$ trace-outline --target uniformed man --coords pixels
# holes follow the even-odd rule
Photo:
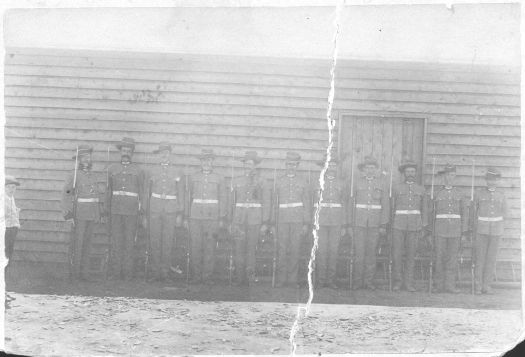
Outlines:
[[[461,238],[468,230],[468,206],[463,193],[460,189],[454,186],[456,175],[456,166],[447,163],[444,168],[437,175],[443,175],[444,187],[435,195],[433,204],[434,210],[432,217],[435,219],[434,228],[436,263],[436,272],[435,283],[437,292],[443,292],[458,293],[459,291],[455,285],[455,278],[457,270],[457,264],[459,248]]]
[[[345,234],[344,230],[347,223],[348,190],[344,182],[338,176],[338,159],[333,153],[326,172],[323,193],[323,199],[319,213],[318,250],[316,262],[316,274],[317,282],[320,287],[327,287],[333,289],[337,289],[336,278],[336,268],[341,236]],[[316,188],[312,195],[317,198],[317,194],[320,186],[315,184]],[[317,162],[319,166],[324,166],[325,160]],[[313,211],[319,206],[315,202]]]
[[[72,238],[70,245],[70,261],[72,265],[72,278],[81,280],[85,280],[88,261],[93,233],[96,224],[100,222],[103,199],[103,191],[101,187],[100,177],[92,171],[92,164],[91,157],[93,149],[90,145],[80,145],[73,157],[77,162],[76,175],[74,170],[67,178],[63,188],[62,199],[61,203],[64,217],[67,220],[72,219],[74,224]]]
[[[418,242],[424,228],[428,226],[428,201],[424,187],[415,182],[417,170],[417,164],[410,159],[401,163],[398,169],[404,175],[404,182],[394,186],[393,191],[393,197],[394,201],[393,206],[394,213],[393,230],[393,244],[392,248],[393,262],[393,280],[394,282],[393,291],[399,291],[403,285],[406,290],[412,292],[416,290],[413,285],[414,263]],[[403,250],[405,254],[405,268],[402,276]]]
[[[357,289],[364,287],[371,290],[376,290],[373,281],[376,269],[376,261],[377,247],[379,236],[386,234],[386,226],[389,221],[389,191],[383,179],[378,173],[379,164],[375,158],[368,156],[357,167],[363,173],[357,177],[354,186],[354,198],[355,204],[352,204],[350,212],[354,221],[350,224],[353,228],[355,260],[354,274],[352,288]]]
[[[483,293],[488,294],[492,293],[491,285],[495,271],[499,242],[504,232],[504,221],[507,215],[507,208],[506,199],[502,191],[498,186],[501,173],[494,168],[488,168],[485,176],[486,182],[486,188],[477,191],[475,197],[475,206],[477,222],[475,241],[475,293],[479,294]]]
[[[214,270],[215,256],[215,248],[217,241],[217,237],[218,229],[225,225],[227,210],[226,193],[224,185],[224,178],[213,171],[213,163],[215,156],[214,152],[210,149],[203,149],[199,157],[201,162],[201,170],[190,177],[188,189],[191,203],[187,215],[190,219],[191,247],[190,259],[192,274],[192,282],[197,283],[204,282],[208,284],[213,284],[212,275]]]
[[[231,194],[231,204],[232,234],[234,239],[235,249],[235,285],[253,284],[255,280],[256,246],[259,238],[260,231],[265,232],[267,229],[267,223],[269,219],[270,207],[269,203],[270,197],[266,183],[260,176],[257,171],[257,166],[262,160],[255,151],[246,151],[245,155],[241,158],[244,168],[244,175],[240,177],[234,178],[232,186],[233,190]]]
[[[139,220],[139,213],[141,208],[144,180],[144,171],[140,166],[132,162],[132,159],[135,148],[135,140],[131,138],[125,137],[115,146],[120,150],[121,162],[113,164],[108,168],[108,187],[106,195],[106,212],[110,215],[111,227],[111,255],[110,259],[111,273],[112,278],[129,280],[132,279],[133,267],[133,252]]]
[[[286,174],[276,180],[277,182],[273,200],[276,204],[274,212],[274,217],[278,222],[277,233],[278,231],[278,255],[275,287],[281,287],[287,284],[298,285],[298,269],[300,254],[301,238],[307,234],[311,211],[309,188],[307,182],[296,174],[297,168],[301,159],[300,154],[293,152],[287,152],[286,157]]]
[[[176,222],[181,221],[184,210],[183,204],[184,190],[182,176],[181,172],[176,168],[170,160],[172,149],[171,145],[163,141],[153,153],[158,154],[159,162],[151,171],[146,173],[146,180],[144,197],[145,201],[144,205],[146,216],[149,220],[144,226],[149,230],[149,261],[150,267],[149,271],[154,279],[163,281],[167,279],[171,266],[172,251],[175,237],[174,237]]]

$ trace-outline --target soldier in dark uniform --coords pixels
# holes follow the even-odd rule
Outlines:
[[[401,163],[399,170],[404,176],[404,182],[394,186],[393,191],[393,197],[394,201],[393,206],[394,213],[393,230],[393,245],[392,249],[393,261],[393,279],[394,283],[393,290],[398,292],[401,288],[403,283],[405,289],[411,292],[416,291],[413,285],[414,263],[418,242],[424,228],[428,226],[428,199],[424,187],[415,182],[417,170],[417,164],[409,160]],[[403,261],[403,250],[405,254],[405,267],[403,275],[403,280],[401,272]]]
[[[255,283],[255,273],[256,245],[259,238],[260,231],[266,232],[267,228],[266,222],[269,220],[270,201],[270,197],[266,183],[259,175],[256,166],[262,161],[255,151],[247,151],[241,159],[244,166],[244,175],[240,177],[234,178],[232,186],[233,190],[230,203],[233,235],[235,244],[235,285],[242,285],[246,283],[251,284]]]
[[[61,203],[64,216],[65,219],[73,219],[74,227],[74,232],[70,246],[70,255],[72,263],[72,277],[75,279],[86,280],[86,271],[93,233],[96,224],[100,222],[103,197],[103,191],[101,188],[101,178],[92,172],[92,167],[91,156],[93,148],[87,145],[80,145],[78,148],[78,155],[72,157],[78,161],[76,176],[74,170],[67,178],[63,190]]]
[[[468,206],[463,193],[460,189],[454,186],[456,174],[456,166],[447,163],[444,168],[438,174],[443,175],[444,183],[444,187],[434,196],[434,201],[435,212],[431,215],[435,219],[434,228],[436,263],[436,273],[435,282],[437,292],[443,292],[458,293],[459,291],[455,285],[455,278],[457,270],[457,262],[460,242],[461,238],[468,230]]]
[[[336,278],[336,268],[341,236],[346,232],[344,230],[347,223],[348,189],[343,181],[338,176],[338,159],[333,153],[326,172],[323,193],[323,199],[319,213],[318,249],[316,263],[316,272],[317,282],[320,287],[328,287],[332,289],[337,289]],[[318,183],[312,195],[316,197],[320,188]],[[325,160],[317,162],[319,166],[324,166]],[[318,205],[316,201],[313,209],[314,213]]]
[[[493,168],[489,168],[486,173],[485,177],[487,187],[476,192],[474,202],[477,220],[474,224],[477,224],[475,240],[475,293],[479,294],[483,293],[488,294],[492,294],[491,284],[493,280],[495,271],[499,242],[504,232],[504,221],[507,215],[507,205],[505,196],[502,191],[498,186],[501,173],[497,170]]]
[[[224,178],[213,171],[213,162],[215,155],[211,149],[203,149],[200,156],[201,164],[201,170],[190,177],[189,184],[190,206],[187,215],[190,219],[191,245],[191,252],[190,256],[192,275],[192,282],[197,283],[204,282],[209,284],[213,284],[212,275],[214,270],[215,256],[215,248],[217,240],[218,229],[224,227],[227,213],[226,206],[226,193],[224,185]]]
[[[373,281],[376,269],[376,261],[377,247],[379,236],[386,234],[386,226],[389,221],[389,204],[388,189],[383,179],[378,173],[379,165],[374,157],[367,156],[364,161],[358,165],[358,169],[364,172],[357,177],[354,186],[354,198],[355,204],[351,205],[350,215],[355,220],[351,224],[353,228],[355,255],[355,265],[352,289],[358,289],[364,287],[371,290],[376,290]]]
[[[115,146],[120,150],[121,162],[113,164],[108,168],[108,189],[106,195],[106,212],[110,214],[111,226],[111,255],[110,259],[111,273],[112,278],[124,278],[126,281],[132,279],[133,267],[133,252],[139,220],[139,213],[141,208],[144,180],[144,174],[143,169],[132,161],[135,145],[134,139],[125,137]]]
[[[159,155],[159,163],[151,171],[146,173],[146,180],[144,198],[144,206],[145,212],[149,220],[144,226],[149,228],[149,237],[150,271],[153,277],[159,280],[166,280],[171,267],[171,255],[174,242],[175,226],[175,222],[180,221],[184,212],[183,202],[184,196],[184,190],[182,176],[181,172],[176,168],[170,160],[172,149],[170,144],[166,142],[162,142],[154,153]]]
[[[295,174],[301,158],[299,154],[294,152],[288,152],[286,155],[286,174],[277,179],[276,188],[273,201],[278,204],[274,211],[274,218],[278,214],[278,258],[275,287],[281,287],[287,284],[298,285],[298,268],[300,256],[300,252],[301,238],[306,235],[310,221],[311,208],[309,192],[310,188],[304,179]]]

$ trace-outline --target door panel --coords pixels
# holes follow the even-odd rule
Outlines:
[[[420,165],[417,179],[420,184],[422,180],[421,170],[424,158],[424,118],[391,117],[364,115],[341,114],[340,119],[339,148],[339,156],[342,161],[341,169],[343,177],[350,181],[352,173],[352,165],[354,169],[354,177],[360,174],[357,168],[357,164],[363,161],[365,156],[371,155],[376,158],[380,165],[380,169],[389,181],[391,168],[392,154],[393,152],[393,182],[397,183],[401,178],[397,168],[403,158],[410,158]]]

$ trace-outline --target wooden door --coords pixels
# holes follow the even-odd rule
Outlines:
[[[393,155],[393,183],[399,182],[401,176],[397,168],[403,158],[409,158],[418,163],[417,181],[421,184],[425,144],[424,140],[425,134],[425,118],[412,118],[400,116],[366,115],[342,114],[339,121],[340,125],[338,140],[339,156],[342,160],[341,173],[348,181],[351,177],[351,168],[354,167],[354,175],[360,175],[357,165],[364,160],[365,156],[373,155],[379,163],[380,170],[386,178],[390,179],[391,164]]]

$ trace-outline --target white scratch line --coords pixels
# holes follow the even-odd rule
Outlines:
[[[310,256],[308,267],[308,280],[309,296],[307,302],[304,306],[298,306],[295,320],[292,326],[289,339],[291,346],[291,355],[295,356],[297,347],[296,340],[296,336],[301,320],[308,316],[314,295],[312,278],[313,272],[313,265],[315,261],[319,238],[318,234],[319,228],[319,216],[323,199],[324,183],[325,185],[324,177],[328,168],[328,165],[331,159],[331,153],[333,145],[333,132],[335,125],[335,120],[332,119],[332,111],[335,92],[335,72],[337,60],[338,48],[338,41],[340,33],[340,18],[346,0],[342,0],[336,7],[336,12],[334,21],[335,31],[333,39],[333,49],[332,64],[330,74],[330,88],[328,98],[328,103],[326,117],[328,132],[328,145],[326,149],[326,159],[323,167],[320,173],[319,180],[320,187],[314,217],[314,227],[313,231],[314,241]]]

